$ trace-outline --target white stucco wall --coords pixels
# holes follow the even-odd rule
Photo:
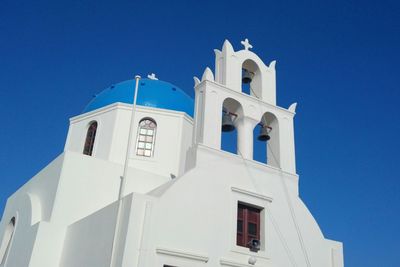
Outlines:
[[[62,257],[59,266],[65,267],[86,266],[91,266],[104,267],[109,266],[111,255],[111,248],[114,232],[117,208],[116,202],[70,225],[66,232],[66,237],[63,246],[64,247]],[[128,205],[130,203],[126,201]]]
[[[298,225],[311,266],[326,266],[339,267],[343,264],[341,243],[325,240],[317,224],[298,196],[298,176],[267,165],[244,159],[239,156],[198,144],[194,150],[196,154],[192,169],[182,176],[172,180],[143,170],[130,169],[128,177],[127,195],[123,221],[126,240],[121,241],[122,252],[120,256],[121,266],[136,266],[147,267],[168,264],[175,266],[248,266],[247,262],[252,255],[258,260],[256,266],[291,266],[293,261],[298,266],[307,266],[295,223]],[[22,222],[32,222],[31,218],[23,219],[17,216],[17,230],[7,266],[53,266],[103,266],[107,262],[111,238],[113,234],[115,208],[108,206],[116,200],[119,183],[118,175],[122,172],[122,165],[72,152],[66,152],[12,197],[26,202],[19,194],[37,186],[47,187],[45,180],[47,171],[54,169],[51,174],[61,176],[54,179],[58,183],[53,190],[57,192],[49,222],[41,221],[33,225],[29,223],[22,227]],[[257,253],[251,252],[246,248],[236,246],[236,211],[238,201],[255,205],[263,208],[262,222],[263,226],[261,250]],[[32,205],[27,205],[21,210],[24,215],[29,214]],[[287,195],[295,212],[296,222],[292,217]],[[100,250],[104,252],[96,257],[84,255],[98,254]],[[10,203],[6,210],[13,210]],[[151,196],[145,196],[152,189]]]
[[[0,225],[0,238],[3,238],[4,229],[12,217],[16,217],[15,231],[12,240],[8,256],[4,266],[33,266],[30,261],[34,258],[37,251],[36,243],[40,241],[42,224],[46,221],[49,221],[54,210],[54,203],[56,196],[60,176],[62,169],[62,164],[65,156],[61,155],[31,179],[8,199]],[[62,249],[55,244],[48,252]]]
[[[176,266],[248,266],[248,260],[252,256],[258,260],[256,266],[290,266],[294,263],[298,266],[308,266],[299,238],[303,239],[306,252],[311,266],[343,266],[339,263],[332,265],[331,257],[333,246],[331,241],[325,240],[317,224],[298,196],[297,191],[298,177],[261,164],[245,161],[238,156],[200,146],[198,149],[196,167],[181,177],[173,181],[160,195],[159,199],[147,207],[148,224],[135,226],[137,230],[144,227],[145,243],[141,247],[142,254],[137,259],[127,258],[123,266],[161,266],[165,264]],[[263,223],[261,251],[255,253],[246,248],[236,246],[236,215],[238,201],[264,208],[262,218]],[[286,196],[286,189],[295,214],[294,221]],[[127,245],[125,251],[135,251],[137,247]],[[126,242],[134,242],[133,237],[129,235]],[[300,230],[300,238],[295,225],[296,223]],[[145,262],[140,265],[133,265],[138,261]],[[140,215],[140,220],[145,221]]]
[[[133,126],[132,135],[133,145],[130,149],[130,161],[136,168],[155,173],[159,175],[168,177],[172,174],[176,176],[182,174],[185,165],[186,153],[192,143],[193,120],[189,116],[182,112],[139,106],[137,106]],[[115,103],[100,109],[84,114],[75,117],[70,120],[70,126],[65,147],[65,151],[70,151],[82,153],[87,130],[89,123],[93,121],[98,121],[96,136],[93,151],[93,157],[120,164],[124,164],[128,139],[128,135],[131,117],[131,106],[123,103]],[[141,156],[136,156],[136,141],[139,122],[144,118],[151,118],[157,123],[156,138],[153,157],[149,158]]]

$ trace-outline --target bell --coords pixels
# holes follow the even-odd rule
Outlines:
[[[247,70],[248,69],[243,69],[242,74],[242,82],[245,84],[251,83],[252,80],[254,76],[254,73]]]
[[[222,131],[225,132],[230,132],[234,130],[235,128],[234,124],[233,123],[231,115],[227,112],[225,112],[223,113],[222,122]]]
[[[269,134],[272,129],[271,127],[267,126],[265,126],[263,125],[260,130],[260,133],[258,137],[256,138],[260,141],[266,141],[270,140],[270,138]]]

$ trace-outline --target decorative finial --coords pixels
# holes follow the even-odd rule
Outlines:
[[[202,77],[201,81],[207,80],[210,81],[214,81],[214,75],[210,68],[208,67],[207,67],[204,72]]]
[[[193,77],[194,81],[194,87],[196,87],[199,83],[200,85],[200,81],[198,77],[195,76]]]
[[[250,44],[248,39],[247,38],[243,41],[241,41],[241,43],[245,48],[245,50],[250,50],[248,49],[252,48],[254,47]]]
[[[226,39],[223,44],[222,51],[222,53],[229,55],[233,54],[234,52],[234,50],[232,44]]]
[[[147,77],[152,80],[158,80],[158,79],[154,73],[152,73],[147,76]]]
[[[288,109],[290,112],[295,113],[297,105],[296,101],[295,103],[291,104],[289,108]]]

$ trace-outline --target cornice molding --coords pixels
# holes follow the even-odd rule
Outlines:
[[[165,255],[179,257],[197,261],[206,262],[210,261],[209,260],[209,257],[207,256],[191,252],[173,249],[160,248],[156,248],[156,252],[159,254],[163,254]]]
[[[260,199],[265,201],[272,202],[272,197],[270,197],[254,192],[253,192],[246,190],[235,187],[231,187],[231,190],[238,193],[243,194]]]
[[[245,264],[231,261],[229,260],[224,259],[220,259],[220,263],[222,266],[237,267],[253,267],[254,265]]]

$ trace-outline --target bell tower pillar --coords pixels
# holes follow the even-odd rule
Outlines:
[[[194,142],[202,144],[215,149],[221,149],[221,111],[222,106],[220,96],[218,93],[218,87],[214,83],[210,83],[214,81],[214,76],[210,68],[206,68],[203,74],[201,81],[196,77],[194,77],[195,83],[195,114],[194,137]]]
[[[259,122],[250,117],[244,117],[239,119],[236,125],[238,133],[237,148],[238,155],[240,155],[244,158],[246,159],[253,160],[253,145],[252,145],[254,141],[253,138],[253,130],[254,128],[258,123]]]

